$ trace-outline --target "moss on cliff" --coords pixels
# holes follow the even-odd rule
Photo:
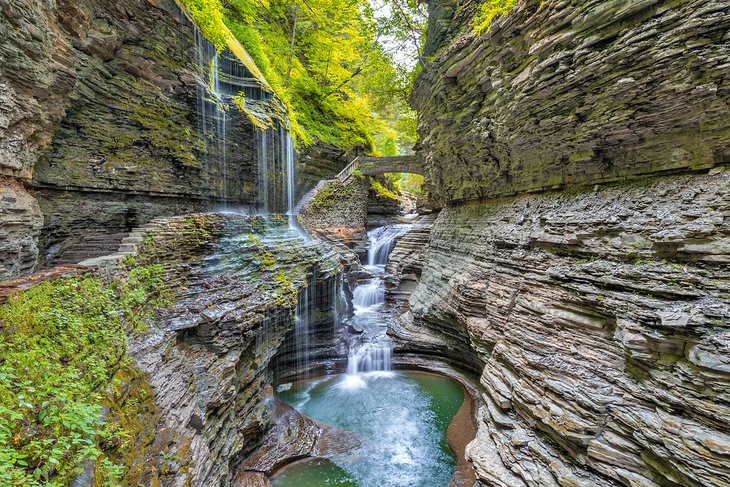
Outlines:
[[[391,153],[396,145],[410,145],[415,137],[415,124],[402,124],[399,119],[415,120],[405,101],[394,93],[404,81],[377,39],[377,27],[367,4],[361,1],[345,3],[330,0],[306,3],[270,1],[262,4],[248,0],[230,0],[221,4],[216,0],[179,0],[203,33],[220,50],[226,48],[243,60],[247,67],[275,92],[286,107],[291,128],[300,142],[308,145],[317,140],[347,149],[362,145],[378,152]]]

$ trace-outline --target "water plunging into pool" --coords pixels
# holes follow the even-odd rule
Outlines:
[[[352,315],[345,320],[349,348],[346,373],[302,381],[280,388],[279,397],[310,417],[337,427],[359,446],[353,450],[295,464],[271,478],[274,487],[317,487],[324,486],[391,487],[401,486],[436,487],[447,485],[455,468],[455,457],[446,444],[445,431],[464,399],[462,386],[447,378],[416,372],[394,371],[392,367],[392,344],[386,333],[390,316],[384,305],[384,271],[388,256],[398,237],[409,231],[407,225],[378,228],[369,232],[370,240],[367,268],[372,275],[353,289]]]

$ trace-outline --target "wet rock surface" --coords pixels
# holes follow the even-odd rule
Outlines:
[[[410,308],[390,333],[396,335],[401,353],[442,355],[463,368],[477,368],[484,391],[479,434],[466,451],[484,485],[726,485],[730,480],[727,458],[730,376],[727,363],[730,296],[728,265],[729,173],[713,171],[711,175],[670,177],[629,184],[522,196],[445,208],[435,221],[420,281],[410,300]]]
[[[386,301],[395,306],[399,314],[407,310],[409,298],[418,285],[425,262],[430,240],[432,228],[436,215],[421,215],[413,224],[409,231],[399,238],[397,243],[389,255],[385,271],[385,295]]]
[[[241,487],[267,481],[276,471],[297,460],[314,457],[326,457],[349,452],[360,446],[361,440],[356,434],[319,422],[301,414],[282,401],[273,398],[272,426],[263,445],[240,465],[235,484]]]
[[[17,227],[5,236],[0,261],[0,280],[23,275],[46,266],[72,261],[85,251],[84,258],[105,255],[107,248],[85,243],[86,239],[128,231],[156,217],[258,204],[258,135],[249,116],[228,100],[210,101],[219,95],[199,92],[209,85],[203,74],[211,65],[199,59],[201,49],[192,26],[173,0],[72,1],[44,2],[32,0],[12,0],[0,6],[0,158],[0,222]],[[251,86],[257,82],[228,52],[221,54],[220,70],[233,70],[235,77],[248,77],[248,87],[223,87],[227,96],[245,90],[247,110],[275,125],[285,119],[278,102]],[[305,191],[320,174],[335,174],[348,156],[328,147],[314,146],[301,158],[299,191]],[[273,129],[268,136],[271,159],[282,133]],[[226,103],[225,120],[210,110],[214,103]],[[38,206],[42,209],[43,227],[38,229]],[[13,212],[13,222],[4,216]]]
[[[270,362],[292,333],[298,291],[311,284],[312,269],[317,268],[322,278],[339,271],[338,265],[329,252],[314,241],[304,242],[297,236],[272,238],[271,233],[289,235],[286,219],[266,222],[262,219],[230,214],[200,214],[161,220],[146,234],[142,255],[153,256],[166,266],[169,286],[176,291],[176,303],[162,319],[147,331],[130,336],[128,352],[147,379],[154,399],[156,424],[153,434],[139,439],[134,448],[146,453],[141,458],[144,482],[157,482],[161,485],[219,485],[234,480],[236,466],[261,445],[269,431],[272,415],[271,383],[273,371]],[[161,456],[165,461],[164,472],[155,466]],[[275,276],[287,276],[286,282]]]
[[[0,281],[16,276],[29,274],[33,269],[39,252],[37,242],[43,222],[40,208],[37,201],[28,193],[21,183],[12,178],[4,178],[0,175]]]
[[[440,203],[618,180],[655,173],[703,168],[730,162],[730,81],[727,76],[730,15],[725,1],[686,0],[673,2],[659,0],[641,1],[574,0],[570,1],[518,2],[510,14],[497,19],[482,37],[472,32],[471,21],[478,2],[430,2],[431,17],[426,50],[436,56],[418,78],[411,101],[419,113],[419,132],[433,190],[432,198]]]
[[[344,181],[335,179],[324,182],[314,196],[301,210],[297,218],[304,228],[311,234],[327,240],[333,245],[338,246],[344,245],[353,250],[360,255],[366,255],[367,235],[368,201],[369,184],[367,179],[353,176]]]

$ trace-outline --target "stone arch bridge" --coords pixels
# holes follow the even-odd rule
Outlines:
[[[406,155],[402,156],[382,156],[378,157],[364,156],[360,156],[355,159],[337,175],[337,179],[343,180],[348,179],[351,175],[357,171],[365,175],[378,175],[386,173],[396,173],[401,172],[405,173],[424,174],[424,167],[423,158],[419,155]]]

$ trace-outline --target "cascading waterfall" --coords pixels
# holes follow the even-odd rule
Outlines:
[[[297,378],[304,378],[308,375],[309,361],[309,307],[310,303],[309,296],[309,287],[306,287],[300,292],[295,312],[295,336],[296,356]]]
[[[293,213],[294,205],[294,188],[296,160],[293,138],[285,126],[277,122],[275,128],[261,129],[256,129],[258,184],[258,198],[259,204],[264,213],[274,212],[279,213],[284,213],[290,216],[290,222],[294,217]]]
[[[365,282],[358,285],[353,291],[353,305],[357,314],[374,312],[380,305],[384,303],[384,283],[381,277],[376,277],[370,279]]]
[[[388,372],[392,370],[392,348],[390,344],[366,343],[350,354],[346,374],[356,376],[361,373],[380,372]]]
[[[362,379],[362,374],[389,373],[392,369],[392,344],[385,334],[383,327],[378,325],[382,320],[380,312],[384,303],[384,281],[382,275],[390,253],[398,237],[410,230],[410,225],[393,225],[373,229],[368,234],[370,240],[367,269],[376,275],[360,284],[353,291],[354,323],[364,329],[363,337],[353,339],[348,356],[347,372],[341,386],[346,389],[356,389],[366,386],[366,382]],[[369,330],[371,336],[367,338]]]
[[[233,186],[236,182],[229,159],[231,127],[233,98],[242,94],[246,105],[256,111],[256,102],[271,100],[271,95],[258,86],[252,86],[252,77],[243,65],[229,57],[227,51],[220,53],[194,26],[195,51],[198,70],[197,99],[199,131],[204,147],[200,156],[207,176],[212,168],[220,180],[207,182],[217,189],[224,206],[236,195]],[[254,140],[256,151],[256,160],[258,193],[256,197],[263,212],[267,214],[271,212],[291,214],[294,207],[295,153],[293,139],[287,128],[289,122],[272,120],[272,127],[265,129],[255,127]]]
[[[410,229],[410,225],[389,225],[373,229],[368,232],[368,239],[370,243],[368,251],[368,267],[383,266],[387,263],[388,257],[394,246],[398,238]]]

